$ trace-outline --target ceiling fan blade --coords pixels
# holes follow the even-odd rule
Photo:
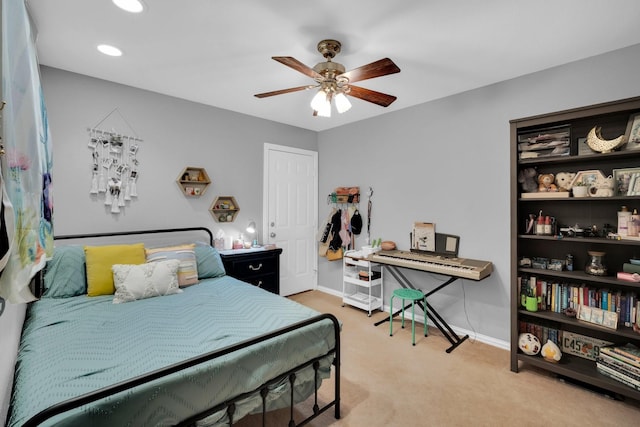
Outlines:
[[[354,69],[341,74],[340,76],[348,78],[350,82],[355,82],[373,78],[396,73],[401,71],[393,61],[389,58],[385,58]]]
[[[262,98],[283,94],[305,90],[311,89],[316,87],[319,85],[304,85],[306,86],[302,86],[274,91],[263,93],[253,95],[258,98]]]
[[[383,107],[387,107],[397,99],[397,97],[390,95],[356,86],[350,85],[350,91],[348,95],[379,105]]]
[[[314,79],[322,79],[323,77],[318,73],[311,68],[292,57],[273,57],[271,58],[289,67]]]

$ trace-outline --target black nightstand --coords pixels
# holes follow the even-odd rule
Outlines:
[[[266,250],[239,250],[235,251],[231,250],[220,254],[227,275],[245,281],[275,294],[279,294],[279,257],[282,252],[281,248]]]

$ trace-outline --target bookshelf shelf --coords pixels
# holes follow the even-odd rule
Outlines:
[[[604,341],[618,345],[630,343],[640,347],[640,335],[629,326],[634,320],[629,304],[622,310],[622,298],[635,303],[640,296],[640,283],[620,280],[615,277],[632,258],[640,258],[640,239],[605,239],[603,230],[615,229],[618,221],[617,213],[623,205],[640,211],[640,196],[615,195],[611,197],[523,197],[517,177],[522,170],[535,167],[536,174],[555,174],[562,172],[601,171],[605,177],[614,174],[615,169],[640,168],[640,149],[625,147],[611,153],[588,152],[580,142],[594,126],[601,126],[604,139],[611,139],[626,133],[631,116],[640,113],[640,97],[627,99],[511,121],[511,242],[511,370],[516,372],[528,366],[602,389],[608,392],[640,401],[640,391],[601,373],[596,367],[596,361],[577,356],[583,347],[566,347],[559,364],[547,362],[540,355],[527,356],[518,349],[518,337],[521,332],[535,333],[541,341],[548,337],[554,339],[562,350],[564,339],[584,342],[598,340],[592,358]],[[606,293],[619,303],[616,308],[619,318],[617,329],[611,329],[567,316],[561,312],[567,307],[577,304],[581,297],[589,306],[589,291],[575,291],[571,296],[571,288],[590,290],[597,297],[591,300],[591,305],[601,304],[600,296]],[[563,156],[526,159],[519,159],[524,136],[545,134],[545,130],[556,129],[561,125],[569,131],[569,153]],[[544,289],[555,289],[556,305],[545,299],[541,301],[538,311],[527,311],[521,304],[521,291],[524,287],[540,289],[540,282]],[[556,218],[556,231],[551,235],[526,234],[526,220],[542,211],[542,215]],[[608,275],[600,276],[586,274],[585,269],[589,259],[588,251],[604,252]],[[533,268],[545,264],[539,262],[532,265],[520,261],[542,258],[550,260],[565,260],[569,253],[573,258],[573,271]],[[595,231],[588,237],[571,237],[558,235],[559,228],[574,227]],[[569,289],[568,293],[560,292],[561,288]]]
[[[629,290],[640,290],[640,282],[635,282],[620,280],[612,276],[592,276],[582,271],[558,271],[545,269],[521,268],[518,271],[527,275],[566,279],[580,282],[587,282],[612,285]]]
[[[530,365],[562,377],[570,378],[628,398],[638,400],[640,393],[629,387],[604,375],[600,374],[596,369],[595,362],[575,356],[565,355],[559,363],[550,363],[539,357],[529,356],[519,353],[517,356],[517,360],[524,364]]]

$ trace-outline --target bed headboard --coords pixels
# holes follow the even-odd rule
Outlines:
[[[143,243],[149,247],[155,247],[192,242],[205,242],[212,246],[214,241],[212,232],[207,227],[186,227],[182,228],[178,228],[109,232],[54,236],[55,245],[87,244],[93,245],[125,244],[130,243]],[[39,298],[42,294],[42,279],[43,271],[40,271],[34,278],[34,295]]]
[[[146,244],[152,244],[183,243],[189,241],[203,240],[206,236],[206,242],[213,246],[213,234],[207,227],[186,227],[184,228],[156,229],[150,230],[140,230],[116,232],[93,233],[83,234],[54,236],[54,241],[65,240],[76,240],[85,243],[89,241],[93,244],[103,244],[134,242],[142,242]]]

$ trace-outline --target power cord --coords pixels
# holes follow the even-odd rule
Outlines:
[[[463,299],[463,306],[466,319],[469,326],[473,332],[474,337],[468,340],[472,343],[476,343],[477,333],[470,321],[468,315],[466,303],[465,281],[466,280],[459,279],[462,283]]]

